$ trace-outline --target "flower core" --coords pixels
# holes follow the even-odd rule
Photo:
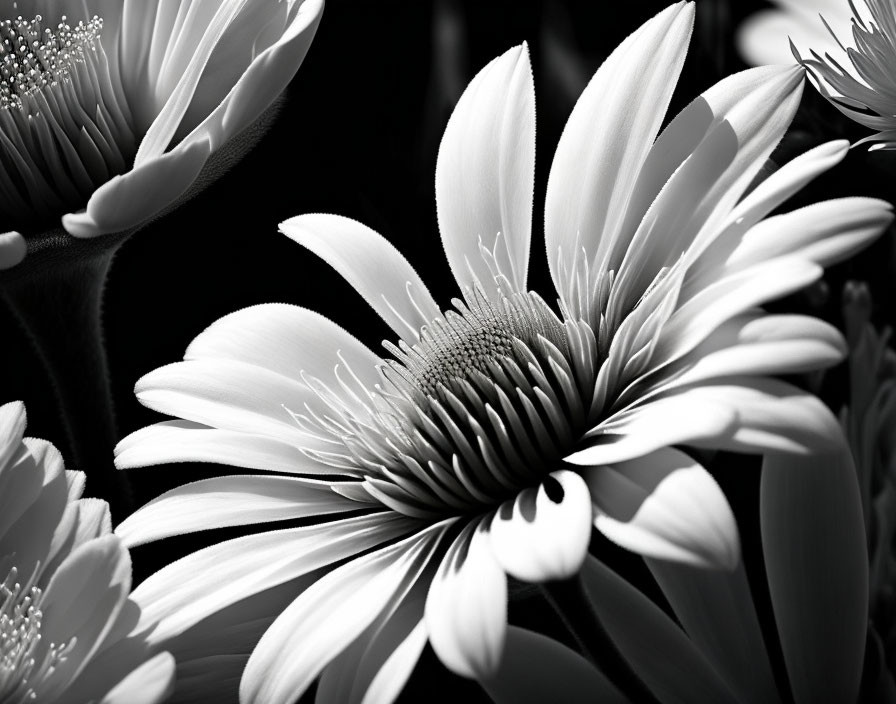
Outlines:
[[[75,638],[63,645],[50,644],[45,650],[40,648],[42,618],[41,603],[43,597],[42,590],[31,583],[23,584],[17,581],[17,571],[14,567],[0,586],[0,702],[7,704],[17,704],[35,699],[35,685],[50,677],[58,664],[64,661],[75,642]]]
[[[82,208],[97,186],[128,169],[137,149],[130,112],[117,76],[108,61],[101,44],[102,21],[99,17],[71,26],[64,15],[54,30],[44,26],[40,14],[32,20],[19,18],[0,22],[0,211],[1,229],[33,230],[57,219],[61,213]]]
[[[307,454],[361,480],[358,485],[337,489],[350,499],[382,505],[409,516],[428,519],[481,513],[543,482],[549,473],[564,467],[562,458],[569,454],[586,430],[595,378],[596,342],[588,324],[560,320],[535,293],[505,293],[497,303],[478,291],[469,291],[465,302],[454,300],[455,309],[422,329],[417,344],[385,345],[396,358],[380,368],[384,383],[374,390],[354,388],[350,381],[339,379],[345,390],[362,405],[351,409],[317,380],[308,379],[326,405],[326,413],[293,414],[304,431],[332,447],[332,451],[306,450]]]

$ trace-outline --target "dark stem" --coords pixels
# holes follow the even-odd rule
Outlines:
[[[651,704],[658,704],[658,700],[646,686],[623,657],[604,628],[586,593],[580,575],[567,580],[548,582],[541,585],[546,598],[575,639],[583,655],[593,664],[616,686],[618,690],[632,702]]]
[[[0,289],[9,305],[27,331],[48,373],[53,386],[67,437],[67,451],[62,451],[67,467],[84,471],[87,476],[87,494],[109,501],[113,519],[118,521],[130,512],[132,499],[124,473],[116,470],[113,463],[113,450],[117,437],[102,326],[102,298],[106,277],[116,247],[110,247],[84,256],[45,261],[45,265],[30,271],[28,276],[6,281]]]

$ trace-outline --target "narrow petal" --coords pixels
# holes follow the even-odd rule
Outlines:
[[[343,276],[396,333],[409,344],[416,343],[420,328],[440,315],[439,309],[423,282],[405,258],[384,238],[369,228],[351,219],[332,215],[299,215],[280,224],[281,232],[319,256]]]
[[[764,461],[760,490],[760,515],[763,547],[773,608],[793,694],[797,704],[824,701],[855,702],[863,668],[868,612],[868,566],[863,514],[854,464],[846,440],[839,436],[840,447],[812,455],[798,456],[769,453]]]
[[[721,704],[734,704],[739,701],[700,650],[664,612],[644,595],[594,557],[589,557],[583,566],[582,578],[591,603],[604,627],[622,655],[651,691],[665,704],[690,704],[694,702],[717,702]]]
[[[627,701],[602,673],[576,652],[545,636],[516,626],[508,626],[506,644],[499,668],[492,676],[482,679],[480,683],[496,704],[538,704],[544,702],[582,702],[597,701],[608,704],[623,704]]]
[[[823,51],[834,42],[816,13],[807,12],[785,12],[769,9],[753,14],[742,23],[738,30],[736,39],[738,50],[747,62],[752,65],[792,63],[794,60],[789,41],[793,40],[800,46],[811,47]],[[831,19],[830,14],[825,12],[826,19]]]
[[[231,430],[221,430],[189,421],[173,420],[151,425],[136,431],[119,442],[115,449],[115,466],[122,469],[181,462],[207,462],[266,471],[305,474],[332,473],[332,468],[308,458],[297,445],[274,438]]]
[[[569,470],[560,470],[551,473],[537,489],[525,489],[513,500],[506,501],[495,514],[489,529],[491,545],[498,562],[508,574],[523,581],[540,582],[567,578],[577,573],[586,555],[591,535],[592,508],[588,489],[581,477]]]
[[[263,304],[243,309],[219,319],[194,339],[186,351],[185,359],[229,359],[255,365],[296,380],[301,379],[303,373],[327,382],[335,381],[334,370],[340,367],[357,376],[370,390],[381,380],[377,368],[383,361],[345,330],[322,315],[301,307],[283,304]]]
[[[297,701],[323,668],[358,636],[389,604],[400,600],[413,585],[444,531],[446,524],[437,525],[391,546],[353,560],[329,573],[303,592],[277,619],[262,637],[248,661],[240,687],[240,701],[249,704],[287,704]]]
[[[780,700],[743,563],[731,572],[709,571],[689,566],[651,559],[647,564],[691,640],[712,664],[731,689],[744,702],[765,702],[772,704]]]
[[[318,525],[258,534],[234,539],[208,547],[168,565],[145,580],[133,591],[132,598],[142,608],[141,621],[147,625],[159,622],[149,635],[151,643],[160,643],[181,633],[204,618],[248,596],[309,573],[314,570],[376,546],[411,531],[416,524],[410,521],[381,514],[376,514]]]
[[[100,704],[159,704],[167,699],[174,689],[175,660],[168,652],[162,652],[147,661],[128,675],[103,697]]]
[[[154,499],[126,518],[116,529],[116,534],[130,547],[172,536],[202,530],[330,514],[357,510],[357,503],[344,498],[331,489],[329,483],[321,483],[289,477],[259,476],[252,475],[216,477],[179,486]]]
[[[487,527],[484,521],[467,527],[455,540],[443,559],[431,586],[426,603],[426,622],[430,643],[444,665],[457,674],[471,678],[486,678],[495,672],[501,659],[507,622],[507,581],[503,570],[496,560],[489,545]]]
[[[26,415],[24,403],[17,401],[0,405],[0,472],[4,471],[13,456],[18,452],[23,436],[26,425]]]
[[[582,249],[588,263],[603,271],[618,238],[632,234],[619,231],[621,222],[629,207],[635,183],[660,127],[683,64],[693,23],[694,9],[692,4],[679,2],[658,14],[626,39],[605,61],[579,99],[566,125],[555,154],[548,183],[545,206],[545,232],[551,273],[558,292],[563,296],[567,295],[559,258],[568,263]]]
[[[736,522],[724,494],[710,474],[698,463],[687,455],[673,448],[663,448],[644,457],[608,466],[588,468],[582,471],[596,509],[595,526],[612,541],[628,549],[646,556],[710,568],[733,570],[740,560],[740,545]]]
[[[525,291],[531,233],[535,159],[535,97],[528,47],[524,44],[508,51],[481,70],[463,93],[446,127],[438,155],[435,184],[439,226],[448,261],[461,290],[479,281],[491,292],[494,274],[503,273],[516,291]],[[479,249],[495,255],[491,268]]]
[[[582,466],[606,465],[644,456],[666,446],[712,440],[730,435],[737,423],[737,413],[728,405],[696,390],[690,390],[680,394],[648,403],[643,406],[612,417],[591,431],[589,435],[597,444],[566,456],[565,461]]]

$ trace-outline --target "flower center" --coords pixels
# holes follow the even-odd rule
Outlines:
[[[42,598],[42,590],[30,583],[22,584],[17,581],[18,571],[14,567],[0,586],[0,703],[15,704],[35,699],[37,686],[51,676],[58,664],[64,661],[75,643],[74,639],[60,646],[52,644],[41,654],[40,647],[42,613],[40,609]]]
[[[19,18],[0,22],[0,197],[0,230],[35,231],[58,219],[62,213],[82,208],[91,194],[100,184],[127,170],[137,148],[129,110],[118,77],[111,69],[101,43],[102,20],[98,17],[71,27],[64,16],[54,30],[44,26],[39,14],[32,20]]]
[[[306,451],[309,456],[330,464],[361,481],[342,492],[354,500],[379,504],[413,517],[436,519],[449,515],[472,514],[493,508],[525,488],[540,483],[548,473],[558,469],[588,426],[595,379],[596,342],[586,322],[561,321],[535,293],[512,293],[495,303],[474,292],[464,302],[454,301],[457,312],[451,311],[422,330],[417,344],[385,345],[396,358],[380,369],[385,382],[376,391],[351,392],[355,400],[368,399],[361,412],[340,402],[324,390],[318,392],[327,407],[326,414],[293,415],[304,431],[341,448],[333,452]]]

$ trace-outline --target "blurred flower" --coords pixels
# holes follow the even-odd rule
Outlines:
[[[841,413],[841,421],[853,452],[863,505],[870,565],[869,590],[871,622],[880,641],[881,687],[889,692],[891,701],[896,701],[896,588],[896,475],[896,354],[889,346],[892,331],[888,328],[879,333],[870,322],[871,298],[867,286],[859,283],[848,283],[844,290],[843,309],[850,349],[849,362],[849,401]]]
[[[49,229],[83,239],[127,231],[160,214],[188,191],[204,170],[203,181],[227,165],[225,158],[209,161],[230,140],[251,125],[283,90],[304,58],[322,13],[323,0],[248,0],[159,2],[142,0],[120,2],[63,0],[51,3],[1,1],[0,46],[0,229],[13,231],[0,237],[0,269],[18,263],[24,254],[24,241]]]
[[[749,16],[741,25],[737,34],[738,49],[746,62],[753,65],[792,63],[793,59],[790,41],[801,47],[811,47],[819,52],[835,52],[839,56],[841,52],[836,37],[848,35],[851,25],[851,14],[849,0],[773,0],[778,7],[774,9],[766,9]],[[858,4],[864,0],[855,0]]]
[[[146,640],[124,637],[137,618],[138,607],[129,598],[131,574],[129,553],[119,538],[112,533],[108,507],[104,501],[80,498],[86,481],[83,472],[65,470],[61,457],[51,443],[24,437],[25,411],[21,402],[0,406],[0,689],[0,701],[11,703],[28,702],[162,702],[170,691],[174,669],[173,658],[166,651],[153,656]]]
[[[199,621],[261,591],[296,579],[297,597],[264,633],[247,664],[240,687],[243,702],[294,702],[320,673],[319,701],[395,697],[428,640],[450,670],[494,685],[494,678],[524,681],[527,658],[501,659],[507,642],[515,654],[532,640],[506,628],[507,575],[536,584],[574,577],[586,558],[592,524],[618,544],[640,553],[706,567],[735,569],[740,559],[735,519],[718,485],[699,463],[673,445],[800,453],[823,446],[840,432],[835,419],[817,399],[769,376],[835,364],[845,353],[836,329],[811,317],[766,315],[758,306],[818,279],[822,265],[846,256],[875,238],[892,218],[888,203],[864,198],[841,199],[762,219],[805,183],[843,158],[846,143],[825,144],[784,166],[740,200],[790,122],[801,95],[802,68],[762,68],[732,76],[703,94],[657,135],[686,54],[694,7],[682,1],[654,17],[611,54],[579,99],[557,148],[548,184],[545,224],[550,269],[559,299],[559,314],[527,287],[534,178],[534,91],[526,46],[513,48],[484,68],[465,91],[446,127],[436,167],[436,196],[442,243],[463,297],[444,313],[408,262],[383,237],[355,221],[331,215],[304,215],[281,224],[283,232],[323,258],[348,280],[400,338],[384,361],[330,320],[297,306],[263,304],[222,318],[192,342],[183,361],[149,373],[135,387],[142,404],[180,418],[139,430],[118,444],[117,465],[124,468],[178,461],[211,461],[282,474],[210,478],[169,491],[122,522],[117,531],[130,546],[189,531],[315,516],[321,523],[232,539],[189,555],[148,578],[134,593],[147,618],[160,623],[150,636],[157,644],[174,640]],[[571,676],[556,686],[577,688],[581,681]],[[342,561],[322,576],[308,574]]]

